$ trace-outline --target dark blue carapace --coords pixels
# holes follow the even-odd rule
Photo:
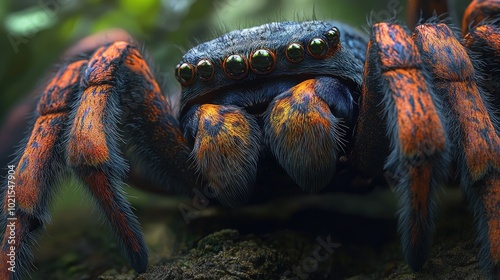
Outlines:
[[[177,77],[183,85],[182,92],[182,102],[183,106],[200,97],[216,92],[214,96],[210,95],[203,99],[215,100],[231,89],[252,86],[259,86],[271,80],[274,86],[282,87],[292,81],[296,82],[317,76],[330,76],[340,79],[357,86],[361,84],[367,39],[365,35],[353,28],[341,23],[332,21],[320,21],[292,22],[270,23],[247,29],[232,31],[215,39],[201,44],[188,51],[183,57],[176,70]],[[278,80],[283,80],[283,86],[276,85]],[[264,67],[263,71],[259,71],[256,67]],[[260,64],[256,62],[255,57],[259,58]],[[265,69],[266,63],[269,63],[269,68]],[[277,91],[276,95],[283,91]]]

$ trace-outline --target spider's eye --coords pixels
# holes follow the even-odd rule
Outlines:
[[[301,44],[297,43],[292,43],[287,47],[286,52],[286,56],[289,61],[292,62],[296,63],[302,61],[304,58],[304,49]]]
[[[194,68],[191,64],[187,63],[182,63],[176,67],[176,77],[179,82],[183,85],[187,85],[187,84],[191,83],[194,77]]]
[[[327,44],[323,39],[319,38],[314,38],[309,42],[308,49],[309,53],[315,58],[323,58],[327,54],[328,48]]]
[[[266,74],[270,72],[271,72],[274,67],[275,63],[275,57],[274,53],[268,50],[264,49],[260,49],[253,52],[250,56],[250,66],[252,70],[253,71],[258,74]]]
[[[339,44],[340,40],[340,36],[341,34],[338,28],[337,27],[333,27],[333,28],[326,32],[325,36],[330,44],[332,45],[336,45]]]
[[[207,59],[203,59],[199,61],[196,66],[196,70],[197,74],[200,79],[205,81],[210,79],[213,75],[214,71],[214,67],[212,63],[208,60]]]
[[[223,68],[226,75],[228,77],[232,79],[241,79],[247,74],[248,68],[246,60],[240,55],[237,54],[233,55],[227,56],[223,63]]]

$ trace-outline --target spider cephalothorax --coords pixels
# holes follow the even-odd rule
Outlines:
[[[183,85],[181,104],[183,105],[182,120],[186,138],[192,142],[196,166],[218,198],[227,205],[242,205],[252,193],[261,154],[271,151],[279,162],[300,187],[308,191],[319,190],[330,182],[334,174],[338,153],[345,141],[345,132],[341,126],[349,127],[355,117],[354,96],[361,85],[364,50],[347,46],[365,44],[366,38],[358,32],[339,23],[313,21],[298,23],[294,22],[272,23],[248,29],[234,31],[216,39],[199,45],[188,52],[176,69],[178,79]],[[297,137],[303,137],[303,141],[286,142]],[[200,69],[200,64],[211,66]],[[343,29],[345,33],[342,37],[339,28]],[[306,137],[315,133],[315,138]],[[233,171],[228,170],[228,162]],[[304,112],[308,114],[300,116]]]
[[[464,15],[463,39],[444,23],[434,20],[418,25],[412,33],[392,21],[372,25],[370,38],[350,27],[339,23],[322,21],[273,23],[229,33],[189,50],[176,68],[176,77],[182,85],[180,108],[171,108],[147,63],[133,44],[121,41],[102,46],[84,58],[66,63],[49,82],[40,96],[31,130],[14,162],[16,176],[2,188],[3,213],[1,227],[5,228],[0,257],[1,279],[17,278],[29,269],[33,236],[48,220],[47,209],[57,180],[68,171],[72,171],[91,192],[126,251],[133,267],[139,272],[146,270],[147,254],[139,224],[121,190],[129,166],[153,183],[149,188],[166,193],[188,193],[195,188],[206,188],[224,205],[237,206],[245,203],[253,195],[256,181],[268,188],[273,187],[259,171],[266,169],[265,175],[285,171],[291,182],[306,191],[317,191],[332,184],[338,171],[340,161],[352,171],[363,176],[387,176],[394,185],[400,204],[399,223],[405,257],[412,268],[418,271],[426,261],[434,226],[436,190],[455,174],[470,201],[477,223],[482,266],[492,277],[500,279],[500,145],[498,117],[495,112],[499,110],[500,34],[498,13],[500,5],[499,1],[473,1]],[[15,185],[16,208],[9,207],[10,185]],[[418,1],[412,1],[412,9],[428,8]],[[9,254],[15,254],[15,263],[9,263]],[[17,272],[8,271],[12,264]]]

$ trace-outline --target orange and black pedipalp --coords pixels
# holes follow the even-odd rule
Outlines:
[[[264,129],[266,141],[275,157],[291,178],[304,190],[309,192],[322,190],[331,180],[335,172],[336,162],[345,144],[345,132],[342,128],[343,124],[350,124],[350,116],[352,116],[352,97],[348,88],[332,77],[321,77],[319,78],[306,80],[275,97],[264,114]],[[302,164],[296,164],[299,160]]]
[[[197,171],[207,180],[208,187],[212,189],[217,199],[226,205],[234,207],[244,205],[248,200],[252,192],[257,172],[257,163],[259,159],[260,149],[262,139],[260,129],[254,116],[235,106],[205,104],[200,106],[194,106],[186,116],[184,122],[186,127],[192,128],[188,133],[194,140],[192,154]]]

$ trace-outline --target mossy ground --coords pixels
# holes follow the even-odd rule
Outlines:
[[[467,211],[460,193],[456,190],[449,190],[440,204],[440,217],[430,258],[420,273],[413,273],[403,259],[397,231],[394,202],[390,191],[380,191],[364,196],[336,194],[275,200],[262,205],[255,205],[235,210],[229,210],[219,206],[209,206],[187,225],[178,209],[179,204],[192,202],[181,198],[167,198],[149,197],[135,203],[150,252],[148,272],[137,276],[128,266],[119,247],[108,231],[90,210],[90,205],[76,205],[71,215],[54,217],[54,222],[48,229],[50,235],[42,238],[35,277],[57,279],[122,279],[343,279],[483,279],[479,268],[471,218]],[[324,249],[318,250],[321,260],[314,253],[322,243],[318,240],[339,244],[330,254]]]

